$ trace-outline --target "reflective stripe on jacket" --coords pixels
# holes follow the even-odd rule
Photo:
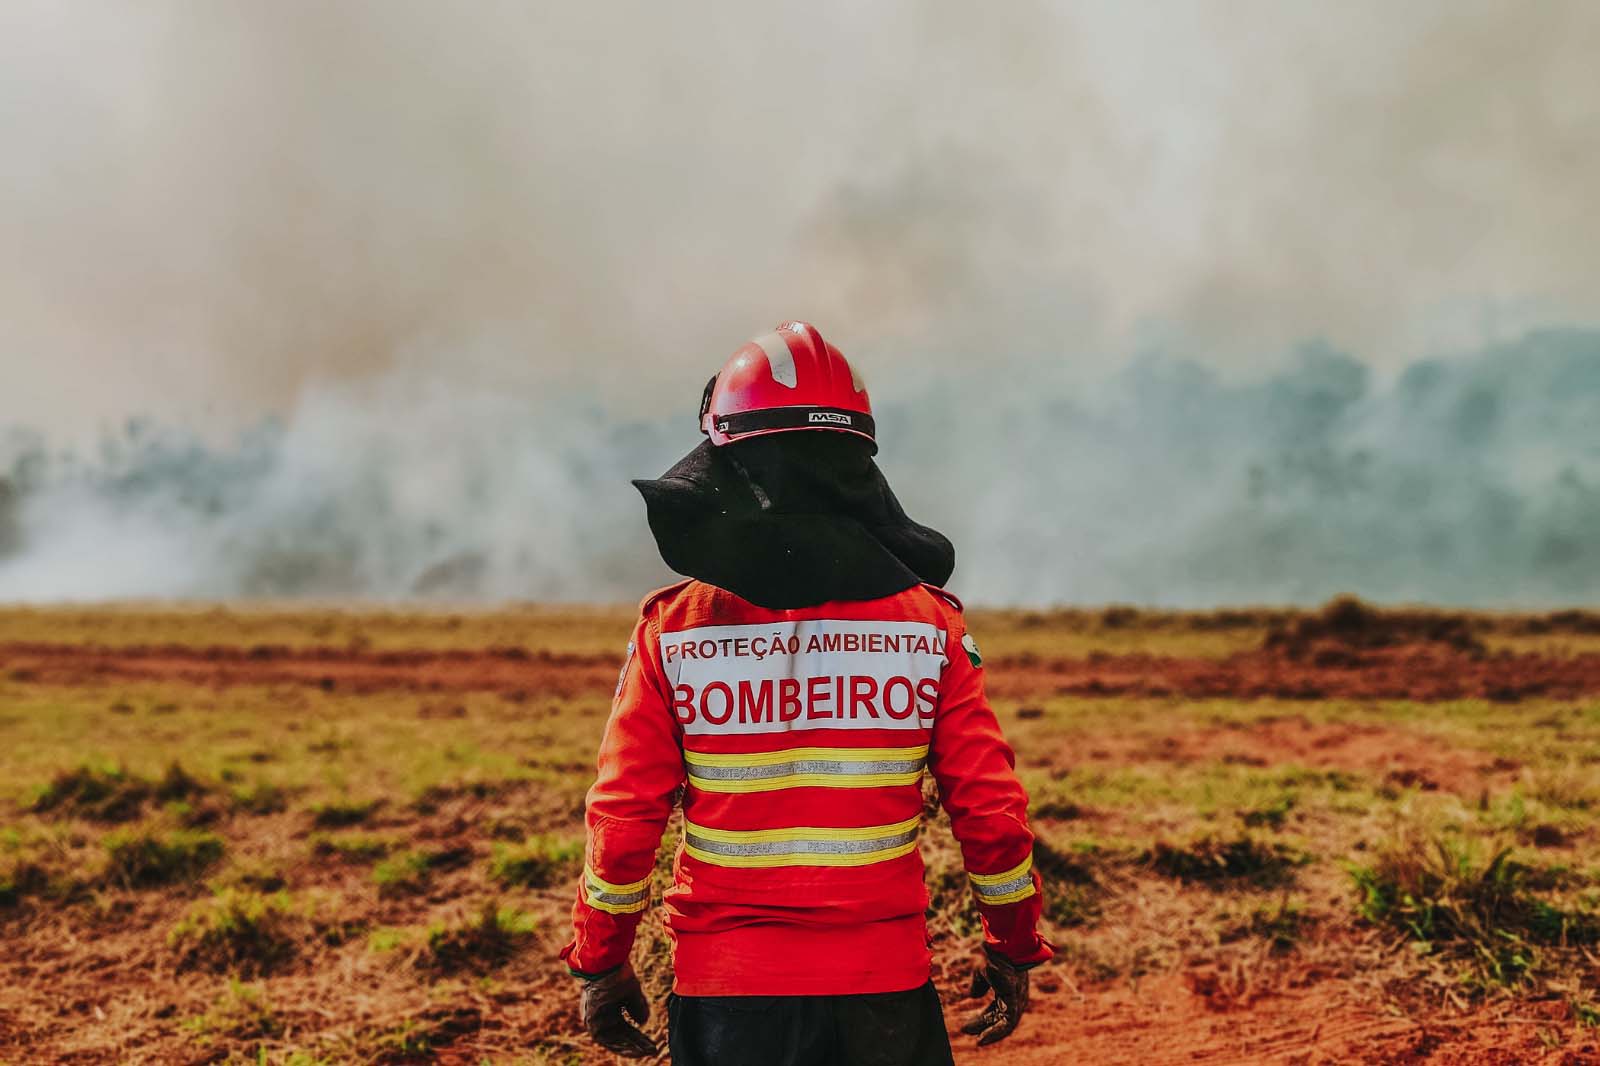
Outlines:
[[[681,787],[684,818],[663,910],[680,995],[851,994],[915,989],[928,978],[923,865],[917,846],[923,811],[922,772],[931,771],[953,825],[990,945],[1018,963],[1039,962],[1052,952],[1035,932],[1041,904],[1023,788],[1015,775],[1013,755],[984,696],[982,669],[963,649],[965,626],[956,600],[925,585],[877,600],[773,611],[692,580],[663,590],[644,601],[601,747],[598,778],[587,798],[587,859],[574,910],[575,936],[562,955],[574,970],[596,974],[624,962],[648,899],[655,855]]]

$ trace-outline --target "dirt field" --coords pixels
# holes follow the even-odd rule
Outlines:
[[[55,1064],[609,1063],[579,1036],[570,980],[556,962],[581,854],[581,804],[631,618],[629,611],[527,607],[488,613],[130,608],[0,611],[0,1066]],[[1600,614],[1474,616],[1369,610],[1347,602],[1316,613],[972,612],[994,699],[1031,792],[1057,962],[1035,972],[1035,1007],[1012,1040],[981,1054],[956,1035],[960,1063],[1600,1063]],[[924,835],[938,982],[953,1029],[963,1017],[975,920],[946,821],[933,816]],[[635,961],[659,1001],[670,979],[661,928],[647,916]]]

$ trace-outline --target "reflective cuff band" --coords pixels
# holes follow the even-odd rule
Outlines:
[[[868,865],[904,856],[916,849],[921,815],[890,825],[853,828],[798,827],[783,829],[748,831],[716,830],[685,822],[685,852],[702,862],[729,867],[827,867]]]
[[[689,783],[701,791],[723,793],[763,792],[796,787],[859,788],[914,784],[919,780],[926,760],[928,745],[888,749],[842,748],[802,748],[751,754],[713,754],[685,752]]]
[[[585,865],[583,873],[585,902],[591,907],[613,914],[635,913],[646,908],[649,901],[649,877],[627,885],[615,885],[600,878],[589,866]]]
[[[1024,861],[1010,870],[991,875],[969,874],[969,879],[980,902],[990,905],[998,905],[1014,903],[1034,895],[1036,890],[1032,877],[1033,860],[1031,853]]]

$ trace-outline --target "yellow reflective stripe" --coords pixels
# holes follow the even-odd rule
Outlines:
[[[1033,864],[1033,859],[1031,853],[1015,867],[1002,873],[985,875],[979,874],[969,874],[969,879],[977,885],[986,886],[998,885],[1022,877],[1031,871]]]
[[[745,754],[719,754],[685,751],[684,756],[687,764],[714,767],[760,766],[807,760],[819,760],[869,762],[918,759],[925,758],[929,750],[928,744],[914,747],[880,749],[874,748],[839,748],[809,747]]]
[[[915,851],[921,820],[920,813],[904,821],[887,825],[843,828],[809,827],[740,831],[711,829],[685,822],[684,847],[687,855],[704,862],[725,867],[767,868],[776,867],[826,867],[863,866],[897,858]]]
[[[651,879],[648,875],[636,882],[625,885],[614,884],[603,879],[596,874],[591,867],[586,864],[583,871],[584,877],[600,890],[604,892],[621,895],[630,894],[644,889]]]
[[[618,885],[600,878],[589,865],[585,864],[583,871],[584,901],[591,907],[612,914],[630,914],[644,910],[649,905],[648,876],[629,885]]]
[[[705,852],[689,844],[684,845],[686,853],[703,862],[728,867],[753,868],[767,868],[789,866],[835,867],[867,865],[900,857],[916,850],[917,842],[913,841],[877,851],[849,854],[811,853],[788,853],[779,855],[737,856],[716,855]]]
[[[869,840],[877,837],[895,835],[912,829],[920,823],[920,813],[904,821],[890,825],[848,828],[804,827],[765,830],[737,831],[713,829],[685,822],[685,830],[704,839],[734,844],[781,841],[816,840]]]
[[[980,893],[979,898],[984,904],[999,905],[1013,903],[1032,896],[1037,891],[1031,882],[1023,888],[1017,891],[1000,895],[987,896]]]
[[[912,772],[889,774],[855,775],[820,773],[803,773],[763,779],[723,780],[698,777],[691,773],[687,779],[700,791],[722,793],[752,793],[799,787],[857,788],[892,786],[916,783],[922,775],[922,770]]]
[[[627,914],[636,913],[645,909],[649,903],[648,897],[631,904],[614,904],[595,897],[590,894],[586,894],[586,903],[592,908],[614,914]]]

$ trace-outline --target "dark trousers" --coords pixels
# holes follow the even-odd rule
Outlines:
[[[668,1001],[670,1051],[672,1066],[954,1066],[939,999],[931,981],[917,989],[895,993],[825,996],[672,997]]]

